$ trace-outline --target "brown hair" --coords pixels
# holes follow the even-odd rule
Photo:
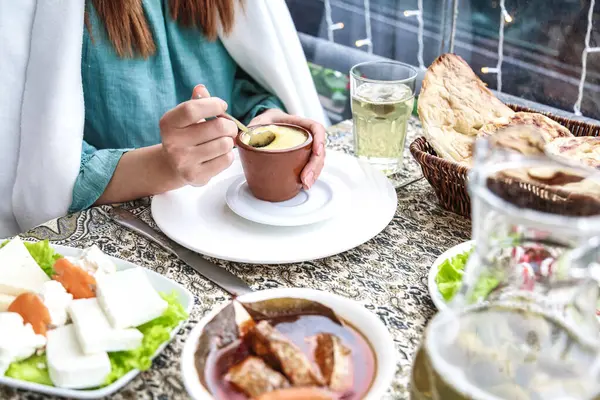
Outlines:
[[[122,58],[140,56],[146,58],[154,53],[156,49],[152,35],[145,16],[141,0],[91,0],[99,19],[103,24],[109,39],[118,55]],[[234,22],[236,1],[244,4],[242,0],[169,0],[169,9],[171,17],[183,26],[201,29],[202,33],[210,40],[216,40],[220,24],[225,34],[231,32]],[[91,27],[87,11],[85,21],[87,28],[91,33]]]

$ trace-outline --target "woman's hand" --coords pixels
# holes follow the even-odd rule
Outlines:
[[[238,132],[236,124],[227,119],[218,117],[209,121],[204,119],[222,115],[227,110],[227,102],[211,96],[203,85],[199,85],[194,88],[192,99],[185,102],[166,112],[160,121],[160,127],[162,142],[162,147],[166,158],[182,185],[204,186],[215,176],[230,166],[234,159],[232,151],[234,144],[234,139]]]
[[[311,132],[313,136],[313,140],[312,155],[308,163],[303,170],[301,174],[301,180],[305,189],[309,189],[318,178],[324,165],[325,155],[325,145],[326,135],[324,127],[320,124],[312,120],[288,114],[278,109],[269,109],[255,118],[250,122],[249,126],[255,125],[275,123],[287,123],[303,127]]]

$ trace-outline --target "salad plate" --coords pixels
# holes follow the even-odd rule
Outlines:
[[[475,248],[475,241],[471,240],[460,244],[449,249],[438,257],[434,262],[431,267],[428,274],[428,290],[433,303],[438,310],[441,311],[447,308],[447,304],[452,295],[459,289],[462,278],[462,274],[471,251]],[[600,305],[599,303],[597,314],[598,319],[600,322]],[[443,297],[442,290],[446,291],[448,300]],[[443,272],[439,272],[444,266],[448,268]],[[460,274],[455,272],[460,270]]]
[[[443,310],[447,308],[447,303],[439,289],[436,280],[440,266],[445,262],[453,262],[458,265],[452,265],[458,269],[464,269],[464,265],[467,257],[457,257],[468,253],[475,245],[475,241],[471,240],[452,247],[440,255],[434,262],[429,270],[428,279],[428,288],[431,299],[438,310]],[[450,284],[456,284],[456,282],[446,282]]]
[[[90,389],[67,389],[23,380],[7,376],[0,376],[0,385],[56,396],[78,399],[94,399],[112,395],[121,389],[138,375],[140,371],[136,368],[125,373],[109,385],[103,387]],[[192,293],[179,284],[155,272],[120,259],[106,255],[116,267],[116,273],[133,269],[140,269],[145,273],[151,286],[156,292],[170,296],[168,301],[169,305],[168,313],[172,303],[179,302],[180,306],[176,305],[177,308],[185,310],[186,315],[189,315],[194,304],[194,297]],[[175,327],[170,330],[168,339],[163,341],[150,358],[153,359],[164,350],[186,321],[187,317],[180,316],[176,321],[180,321]],[[53,250],[67,259],[75,259],[81,256],[85,250],[57,245],[49,245]],[[28,360],[15,362],[16,368],[35,369],[36,365],[25,365]],[[138,349],[128,352],[108,353],[120,357],[128,357]],[[153,325],[153,328],[166,329],[164,326],[158,327]],[[111,368],[113,368],[113,361],[117,359],[111,358]],[[43,363],[37,364],[37,369],[42,367]],[[151,320],[147,325],[153,324],[154,320]],[[9,370],[14,367],[11,363]],[[23,375],[29,374],[24,370]],[[34,356],[30,359],[42,356]],[[142,343],[146,345],[145,339]],[[154,342],[155,346],[159,342]]]
[[[397,208],[397,194],[387,177],[366,162],[340,152],[328,151],[322,175],[326,180],[339,182],[334,188],[333,196],[339,196],[340,209],[330,218],[315,223],[298,226],[276,226],[254,222],[237,214],[227,205],[226,196],[228,189],[241,179],[243,172],[238,152],[234,150],[235,158],[233,164],[203,187],[185,187],[153,197],[151,209],[153,218],[162,232],[174,241],[187,248],[203,255],[229,261],[256,264],[282,264],[309,261],[335,255],[361,245],[381,232],[392,220]],[[339,191],[335,187],[341,186],[346,190]]]

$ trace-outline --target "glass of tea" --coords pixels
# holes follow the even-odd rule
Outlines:
[[[471,172],[468,185],[472,204],[472,226],[475,248],[467,263],[461,288],[445,309],[436,315],[428,325],[420,348],[412,364],[411,399],[545,399],[564,399],[583,400],[600,399],[600,326],[596,315],[599,304],[600,252],[600,181],[597,171],[560,162],[541,153],[526,156],[496,145],[503,141],[495,138],[477,141],[475,165]],[[508,138],[511,147],[522,134]],[[526,134],[529,140],[536,132]]]
[[[354,152],[357,157],[364,159],[388,176],[401,171],[408,122],[413,110],[417,70],[410,65],[398,62],[386,61],[365,62],[354,66],[350,71],[354,143]]]

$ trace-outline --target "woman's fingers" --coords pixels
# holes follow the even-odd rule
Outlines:
[[[184,128],[197,123],[203,119],[217,116],[222,114],[226,111],[228,106],[226,102],[216,97],[207,97],[209,98],[193,99],[189,100],[178,105],[164,114],[159,123],[161,130],[178,129]]]
[[[227,169],[234,162],[234,154],[230,151],[229,152],[208,161],[196,164],[195,169],[195,174],[188,179],[188,184],[195,186],[201,186],[205,185],[215,176]]]
[[[166,112],[160,121],[160,126],[163,149],[169,162],[179,176],[185,183],[196,186],[205,185],[210,179],[230,166],[233,161],[234,138],[238,133],[238,129],[235,123],[227,119],[218,117],[226,111],[227,103],[218,98],[212,97],[204,85],[197,85],[193,90],[191,99]],[[217,117],[208,121],[204,120],[211,117]]]
[[[304,189],[310,189],[321,173],[322,169],[324,165],[324,152],[322,156],[318,156],[315,154],[312,155],[309,161],[303,170],[301,174],[301,179]]]
[[[211,141],[220,137],[227,137],[234,138],[238,133],[237,125],[231,121],[225,118],[216,118],[212,120],[196,124],[180,129],[172,129],[163,131],[162,135],[163,145],[169,148],[176,147],[197,146]]]
[[[192,151],[192,155],[195,160],[199,162],[204,163],[217,158],[232,151],[234,144],[234,140],[230,137],[220,137],[215,139],[200,146],[196,146]]]
[[[192,99],[205,98],[211,97],[211,96],[205,85],[199,84],[194,87],[192,94]]]

